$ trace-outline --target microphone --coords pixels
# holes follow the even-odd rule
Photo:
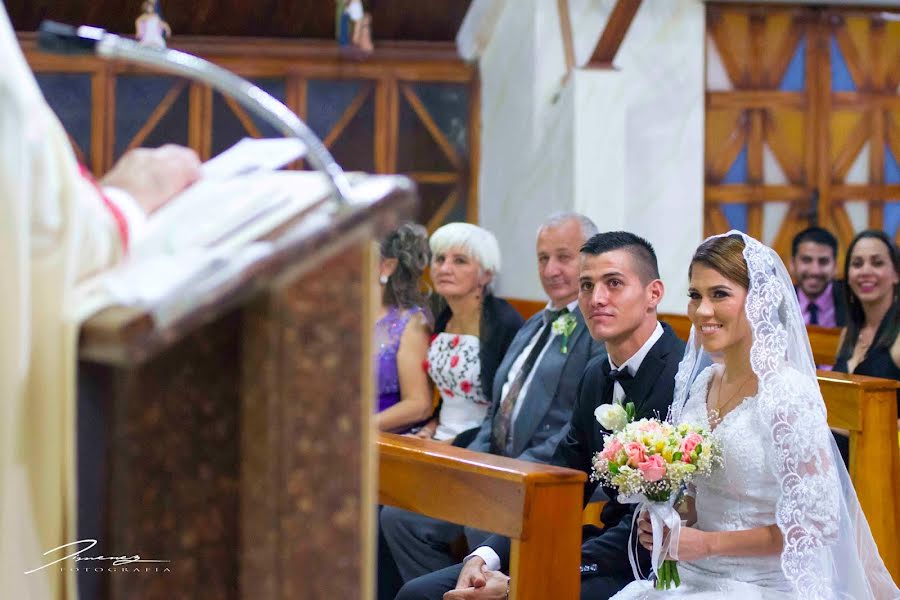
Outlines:
[[[45,52],[64,55],[94,54],[107,60],[120,60],[147,66],[203,83],[236,100],[251,112],[275,127],[286,137],[296,137],[306,145],[309,151],[308,158],[313,167],[327,175],[339,208],[349,207],[352,190],[345,173],[324,145],[306,124],[284,104],[257,86],[220,67],[193,55],[176,50],[150,48],[97,27],[69,25],[46,20],[41,23],[38,33],[38,47]]]

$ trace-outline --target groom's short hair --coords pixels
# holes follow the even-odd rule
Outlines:
[[[595,256],[615,250],[625,250],[632,256],[641,281],[645,285],[652,281],[660,278],[656,254],[651,244],[645,239],[633,233],[624,231],[598,233],[587,240],[581,248],[581,253]]]

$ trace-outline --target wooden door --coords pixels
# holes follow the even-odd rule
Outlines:
[[[712,3],[707,6],[705,196],[705,230],[708,235],[736,227],[773,246],[787,260],[793,234],[813,223],[835,231],[844,248],[856,232],[871,227],[885,229],[892,237],[900,233],[900,173],[896,162],[900,154],[900,23],[881,12],[781,7],[738,6]]]

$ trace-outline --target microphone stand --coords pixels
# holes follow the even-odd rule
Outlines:
[[[108,60],[120,60],[143,65],[203,83],[236,100],[251,112],[275,127],[286,137],[297,137],[308,147],[308,158],[313,167],[325,173],[329,180],[339,208],[347,208],[352,193],[350,184],[344,172],[324,145],[306,124],[284,104],[257,86],[225,69],[193,55],[175,50],[149,48],[99,28],[87,26],[76,27],[46,20],[41,23],[38,34],[39,48],[46,52],[61,54],[94,54]]]

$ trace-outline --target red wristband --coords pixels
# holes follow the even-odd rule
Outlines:
[[[127,253],[129,241],[128,223],[123,213],[118,206],[111,201],[103,191],[90,171],[84,165],[79,165],[81,175],[94,186],[101,198],[104,204],[110,212],[116,222],[122,244],[123,250]]]

